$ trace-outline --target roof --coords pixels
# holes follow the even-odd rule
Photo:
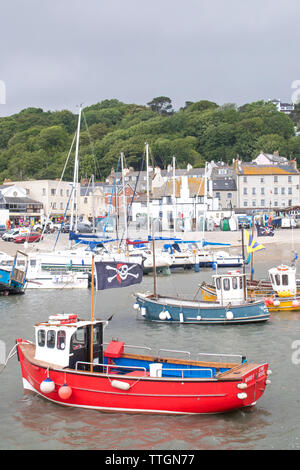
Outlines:
[[[222,191],[222,190],[226,191],[227,190],[236,191],[237,189],[236,183],[235,179],[234,179],[230,177],[221,177],[213,179],[213,190],[218,191]]]
[[[42,203],[40,202],[27,197],[8,197],[4,196],[4,199],[6,203],[27,204],[38,204],[42,206]]]
[[[281,175],[287,174],[285,175],[294,174],[299,174],[298,170],[291,165],[267,165],[245,164],[240,164],[237,169],[237,175],[278,175],[283,174]]]

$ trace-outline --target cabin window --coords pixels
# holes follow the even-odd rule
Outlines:
[[[237,289],[238,285],[236,276],[235,278],[234,276],[232,279],[232,285],[233,289]]]
[[[44,347],[45,345],[45,330],[38,330],[38,344],[40,347]]]
[[[228,278],[224,278],[223,281],[223,287],[225,291],[231,290],[230,289],[230,279]]]
[[[54,348],[55,346],[55,331],[53,330],[49,330],[47,333],[47,347],[50,348]]]
[[[220,278],[216,278],[216,286],[217,290],[220,290],[220,286],[221,288],[220,283]]]
[[[72,338],[72,343],[75,348],[76,350],[76,348],[85,346],[86,342],[85,329],[81,328],[79,328],[75,333]]]
[[[283,285],[287,286],[289,284],[288,280],[288,276],[289,275],[285,274],[283,275],[282,276],[282,285]]]
[[[63,330],[59,330],[57,333],[57,349],[62,350],[66,349],[65,348],[66,342],[66,332]]]
[[[279,287],[280,283],[280,277],[277,273],[275,276],[275,281],[277,286],[278,285]]]

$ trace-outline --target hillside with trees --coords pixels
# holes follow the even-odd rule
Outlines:
[[[280,155],[292,159],[296,158],[299,166],[300,160],[300,136],[295,135],[294,126],[299,125],[300,113],[299,104],[290,116],[277,111],[276,107],[269,102],[259,101],[238,107],[234,104],[219,105],[210,101],[188,102],[176,112],[170,98],[163,96],[155,98],[146,105],[126,104],[115,99],[105,100],[83,109],[79,151],[80,165],[80,177],[89,177],[93,172],[98,180],[103,179],[109,174],[112,167],[116,168],[120,152],[124,153],[127,165],[139,170],[144,157],[145,143],[149,142],[151,163],[165,169],[175,155],[177,167],[184,167],[189,163],[195,167],[202,167],[207,160],[230,162],[238,155],[244,161],[251,161],[261,150],[267,153],[278,151]],[[76,131],[78,116],[67,110],[51,112],[36,108],[28,108],[12,116],[0,118],[0,179],[22,180],[27,179],[49,179],[60,178]],[[74,160],[71,156],[63,178],[72,180]]]

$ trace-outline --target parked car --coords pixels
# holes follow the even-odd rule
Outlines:
[[[14,241],[15,237],[21,235],[25,233],[29,233],[29,229],[25,228],[14,228],[16,229],[11,229],[3,234],[1,238],[5,241]]]
[[[30,233],[26,233],[19,235],[14,238],[14,242],[17,243],[23,243],[28,242],[26,243],[38,242],[43,238],[41,234],[42,233],[32,232]]]
[[[62,227],[61,232],[64,233],[69,233],[70,231],[70,224],[64,224]]]
[[[77,228],[77,232],[80,233],[92,233],[93,231],[93,227],[91,225],[83,223],[78,223]]]

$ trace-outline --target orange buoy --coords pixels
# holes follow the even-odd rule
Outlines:
[[[58,391],[59,397],[64,400],[68,399],[72,395],[72,391],[71,387],[70,387],[66,384],[65,384],[61,386]]]

